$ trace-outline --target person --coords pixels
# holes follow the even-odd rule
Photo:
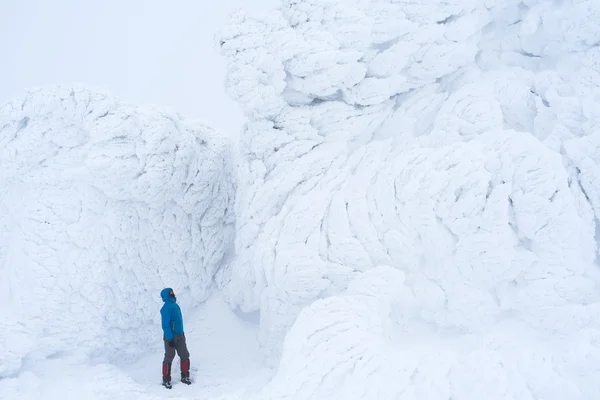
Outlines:
[[[183,325],[183,320],[181,310],[179,306],[176,302],[176,297],[172,288],[164,288],[160,294],[164,304],[160,310],[162,323],[163,337],[165,351],[162,368],[163,387],[171,388],[171,367],[176,351],[180,359],[181,382],[189,385],[191,382],[189,374],[190,368],[189,352],[187,348]]]

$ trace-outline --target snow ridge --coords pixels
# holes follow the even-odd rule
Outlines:
[[[599,250],[595,237],[599,216],[597,111],[600,107],[598,41],[600,28],[592,22],[600,10],[594,1],[466,1],[354,0],[341,3],[330,0],[286,0],[279,11],[253,17],[238,12],[220,35],[221,52],[229,59],[228,88],[250,118],[241,142],[242,160],[237,198],[236,257],[220,280],[231,302],[245,311],[261,310],[261,341],[280,369],[260,399],[309,399],[297,389],[310,387],[316,398],[360,398],[365,393],[340,391],[344,381],[356,390],[374,379],[351,352],[336,352],[336,342],[350,338],[329,325],[363,320],[339,311],[353,308],[354,298],[345,294],[350,283],[384,264],[406,275],[397,290],[403,294],[389,318],[395,326],[389,348],[372,347],[373,354],[394,364],[376,371],[381,380],[392,369],[391,387],[378,398],[514,398],[583,399],[593,397],[600,387],[595,378],[600,360],[597,338],[600,331],[600,280],[594,265]],[[328,345],[338,367],[323,366]],[[306,340],[310,333],[324,330],[323,343]],[[329,380],[332,375],[339,379],[337,388]],[[363,347],[358,334],[354,346]],[[396,357],[383,357],[390,350]]]
[[[179,288],[179,300],[185,308],[197,305],[209,295],[214,277],[234,240],[234,184],[229,143],[207,127],[161,110],[124,105],[100,92],[77,86],[55,86],[29,92],[23,97],[0,107],[0,185],[0,291],[6,295],[1,305],[0,377],[12,375],[39,359],[72,355],[102,360],[138,356],[159,345],[161,335],[158,310],[162,302],[158,292],[166,285]]]

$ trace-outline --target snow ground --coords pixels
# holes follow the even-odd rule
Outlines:
[[[257,324],[246,322],[237,317],[217,294],[213,296],[192,312],[183,311],[186,325],[186,333],[192,366],[191,374],[195,382],[193,387],[178,383],[179,371],[178,356],[173,367],[174,388],[168,391],[160,385],[160,363],[162,359],[162,343],[160,339],[160,332],[156,332],[156,339],[134,363],[128,360],[90,363],[88,359],[65,356],[49,359],[28,367],[18,378],[5,378],[0,380],[0,398],[25,400],[44,399],[52,400],[57,399],[161,399],[165,398],[181,400],[246,398],[266,383],[272,374],[271,370],[262,367],[257,338]]]
[[[588,400],[600,393],[600,275],[598,270],[600,115],[600,26],[595,22],[600,9],[596,1],[547,2],[532,0],[460,1],[364,0],[283,0],[281,10],[253,17],[238,12],[220,33],[222,51],[228,61],[228,90],[249,116],[234,169],[226,162],[237,152],[207,128],[194,128],[179,116],[115,105],[105,101],[73,101],[69,93],[42,92],[27,101],[13,102],[3,113],[1,143],[22,142],[0,149],[3,215],[0,266],[11,275],[0,289],[11,294],[1,310],[6,354],[0,354],[6,390],[26,391],[28,376],[52,392],[57,368],[78,379],[77,362],[101,381],[80,388],[92,398],[115,398],[107,380],[123,380],[130,398],[166,395],[152,385],[161,359],[155,338],[157,301],[152,300],[162,285],[190,287],[180,296],[184,311],[200,307],[187,318],[194,341],[192,352],[201,354],[198,373],[207,383],[181,396],[262,400],[339,399],[450,399]],[[106,224],[112,229],[65,237],[74,221],[71,198],[96,211],[95,226]],[[83,311],[69,294],[78,293],[89,274],[97,274],[92,292],[110,295],[88,299],[93,306]],[[101,129],[90,129],[109,104],[121,112]],[[22,225],[38,207],[52,221],[39,241],[33,233],[49,221],[40,217]],[[261,314],[258,323],[248,325],[226,308]],[[134,213],[149,217],[145,226],[110,216]],[[98,269],[78,268],[77,252]],[[145,159],[152,160],[154,179],[146,180]],[[101,190],[85,197],[78,190],[100,184]],[[160,260],[158,271],[148,276],[147,264]],[[101,243],[107,253],[80,250]],[[124,279],[116,291],[109,285],[116,277]],[[95,205],[96,195],[106,200],[106,209]],[[85,334],[76,336],[68,328],[76,324]],[[152,146],[140,146],[150,131]],[[146,260],[141,244],[154,252]],[[207,222],[199,230],[195,217]],[[71,354],[74,345],[87,351]],[[178,160],[180,149],[189,157]],[[206,142],[192,140],[199,133]]]

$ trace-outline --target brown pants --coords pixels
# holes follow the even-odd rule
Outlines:
[[[168,364],[172,363],[175,357],[175,352],[179,356],[182,361],[188,360],[190,355],[186,343],[185,335],[174,336],[175,343],[175,347],[171,347],[168,342],[164,339],[165,353],[163,362]]]

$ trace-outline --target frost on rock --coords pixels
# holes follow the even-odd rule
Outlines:
[[[402,300],[390,318],[398,330],[391,340],[395,356],[388,360],[399,379],[388,379],[395,387],[380,398],[448,399],[513,398],[583,399],[593,397],[600,389],[596,376],[599,364],[600,294],[595,236],[600,207],[598,184],[599,61],[597,6],[595,1],[464,1],[356,0],[339,3],[331,0],[289,0],[277,11],[253,18],[238,12],[220,34],[221,48],[229,63],[228,88],[250,118],[242,138],[241,179],[236,198],[237,221],[236,258],[219,279],[231,302],[245,311],[261,310],[261,342],[276,361],[281,354],[281,368],[263,398],[301,398],[299,378],[318,395],[328,394],[330,381],[334,375],[352,387],[343,360],[329,369],[320,369],[320,360],[296,377],[305,358],[336,345],[337,333],[330,329],[327,342],[298,351],[301,336],[320,327],[324,305],[344,301],[348,285],[378,265],[387,265],[406,274]],[[339,313],[350,324],[361,316]],[[385,380],[386,372],[374,368],[373,373]]]
[[[25,363],[46,357],[57,357],[71,353],[105,358],[138,355],[157,343],[156,338],[161,336],[158,311],[162,302],[158,293],[165,286],[176,288],[183,308],[188,309],[208,296],[215,275],[233,239],[233,213],[234,189],[228,143],[207,127],[163,111],[120,104],[106,95],[78,87],[51,87],[30,92],[0,108],[0,289],[5,299],[0,305],[1,339],[0,376],[14,374]]]

